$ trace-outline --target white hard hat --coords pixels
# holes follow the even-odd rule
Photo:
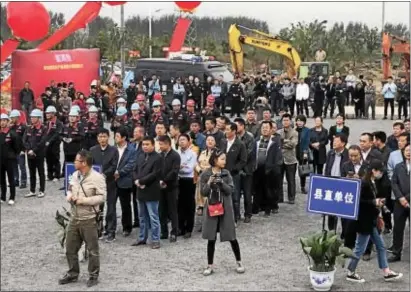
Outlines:
[[[94,105],[95,104],[95,100],[93,98],[89,98],[86,100],[86,104],[93,104]]]
[[[69,116],[73,116],[78,117],[79,116],[79,112],[77,110],[73,109],[71,109],[70,113],[69,111]]]
[[[119,107],[117,110],[116,115],[118,116],[122,116],[127,114],[127,109],[124,107]]]
[[[160,106],[161,106],[161,102],[157,100],[153,101],[152,107],[153,105],[153,107]]]
[[[4,114],[1,114],[0,118],[1,120],[5,119],[9,120],[9,116],[8,115],[3,113]]]
[[[123,98],[119,98],[117,101],[117,103],[126,103],[126,100]]]
[[[11,111],[10,114],[10,118],[16,118],[21,116],[20,111],[15,109]]]
[[[171,105],[174,106],[181,105],[181,103],[179,99],[175,99],[173,100]]]
[[[45,113],[57,113],[57,111],[55,107],[53,106],[48,106]]]
[[[139,110],[140,108],[139,104],[137,103],[133,103],[131,106],[131,110]]]
[[[78,105],[74,105],[71,107],[71,111],[75,111],[74,110],[78,112],[82,111],[81,110],[79,106]]]
[[[33,109],[30,115],[30,117],[35,117],[39,118],[43,117],[43,115],[42,111],[38,109],[34,109],[34,111]]]
[[[94,105],[90,106],[90,108],[88,110],[88,112],[98,112],[98,108],[95,106]]]

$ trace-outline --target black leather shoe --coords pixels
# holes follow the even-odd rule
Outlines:
[[[188,232],[184,234],[184,238],[187,239],[191,238],[191,233]]]
[[[94,277],[90,277],[87,282],[87,287],[92,287],[96,285],[97,285],[98,281],[98,279]]]
[[[123,236],[126,237],[130,236],[131,232],[129,231],[123,231]]]
[[[295,205],[295,201],[293,200],[289,200],[288,203],[289,204],[293,205],[294,203]]]
[[[396,254],[393,254],[389,256],[387,260],[390,263],[392,263],[401,261],[401,256]]]
[[[134,243],[130,246],[137,246],[146,245],[146,242],[144,241],[139,241]]]
[[[66,274],[58,281],[59,285],[63,285],[71,283],[77,282],[78,278],[77,276],[71,276],[67,274]]]
[[[170,243],[175,243],[177,241],[177,237],[175,235],[171,235],[170,238]]]
[[[26,183],[24,183],[20,184],[20,187],[18,188],[23,189],[27,188],[27,187]]]
[[[244,222],[245,223],[250,223],[251,222],[251,218],[249,217],[245,217]]]

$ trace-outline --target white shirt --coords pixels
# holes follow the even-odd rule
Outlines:
[[[302,84],[298,84],[296,88],[296,100],[299,101],[304,100],[308,100],[310,91],[308,84],[304,83]]]
[[[119,164],[124,153],[126,148],[127,148],[127,143],[124,143],[126,144],[122,147],[117,146],[117,147],[119,154],[119,158],[117,168]]]
[[[354,166],[354,170],[355,174],[358,174],[361,167],[362,166],[360,162],[359,164],[355,164]]]
[[[227,139],[227,151],[226,152],[228,153],[235,140],[235,138],[231,140],[231,141]]]
[[[362,159],[365,161],[367,159],[369,152],[370,154],[371,148],[366,152],[361,151],[363,152],[361,153],[362,155]]]

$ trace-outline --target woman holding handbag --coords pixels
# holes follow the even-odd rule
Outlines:
[[[208,267],[204,270],[203,275],[208,276],[213,273],[213,263],[217,233],[220,233],[220,242],[229,241],[237,262],[236,273],[244,273],[245,270],[241,262],[241,257],[240,248],[236,236],[233,205],[231,197],[234,189],[233,180],[228,170],[224,169],[226,162],[226,155],[221,151],[217,149],[211,153],[210,162],[211,167],[201,173],[200,180],[201,194],[207,198],[204,209],[202,235],[203,239],[208,240],[207,250],[208,262]]]
[[[323,126],[323,117],[319,116],[315,118],[315,127],[311,129],[310,134],[310,148],[313,152],[313,160],[314,172],[317,174],[322,175],[325,162],[326,162],[326,146],[328,143],[328,131]]]
[[[376,247],[378,263],[380,269],[382,270],[384,279],[386,282],[398,280],[398,279],[402,278],[403,274],[395,272],[389,269],[387,259],[386,250],[384,246],[384,242],[378,230],[383,221],[380,215],[381,210],[384,206],[385,199],[379,198],[377,196],[376,182],[382,178],[384,171],[384,166],[383,162],[376,160],[371,162],[366,174],[362,180],[358,218],[356,221],[350,221],[349,226],[349,230],[357,233],[355,245],[353,252],[355,257],[351,259],[348,268],[348,272],[346,279],[352,282],[363,283],[366,281],[355,272],[360,259],[367,247],[370,238]]]
[[[296,118],[296,130],[298,133],[298,143],[296,147],[296,154],[299,165],[298,169],[299,171],[301,191],[304,195],[307,193],[305,188],[306,184],[306,179],[313,168],[310,164],[312,161],[312,154],[309,148],[310,140],[310,129],[304,125],[306,125],[306,116],[302,115],[298,115]]]

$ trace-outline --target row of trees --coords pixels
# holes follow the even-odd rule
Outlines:
[[[300,54],[303,61],[311,61],[317,49],[322,48],[327,52],[327,59],[335,69],[339,69],[349,66],[356,66],[366,63],[370,65],[379,63],[381,56],[381,32],[378,28],[370,27],[366,24],[358,22],[340,23],[335,23],[331,28],[327,28],[326,21],[320,22],[316,20],[309,23],[300,22],[294,23],[289,27],[279,30],[279,37],[290,42]],[[53,49],[92,48],[99,48],[103,58],[112,62],[119,61],[121,40],[124,38],[126,50],[139,50],[142,57],[148,57],[151,43],[154,57],[163,57],[162,48],[169,45],[170,40],[176,20],[177,15],[167,15],[152,20],[152,40],[148,39],[148,18],[134,16],[126,20],[124,32],[110,17],[98,17],[84,30],[75,33],[58,45]],[[186,41],[186,45],[199,47],[223,61],[229,62],[227,32],[230,25],[236,23],[265,32],[269,32],[268,22],[244,17],[226,17],[222,18],[202,17],[195,17],[192,27],[193,29]],[[280,56],[251,47],[245,47],[246,58],[246,68],[250,69],[258,64],[265,63],[278,68],[283,65]],[[395,24],[387,23],[383,30],[387,32],[405,38],[409,37],[408,27],[404,24]],[[0,18],[1,24],[1,37],[3,41],[12,35],[6,23],[6,9],[2,5]],[[64,14],[51,12],[51,34],[66,22]],[[34,48],[38,43],[26,43],[22,42],[20,49],[27,49]],[[129,60],[126,53],[128,63],[134,60]]]

